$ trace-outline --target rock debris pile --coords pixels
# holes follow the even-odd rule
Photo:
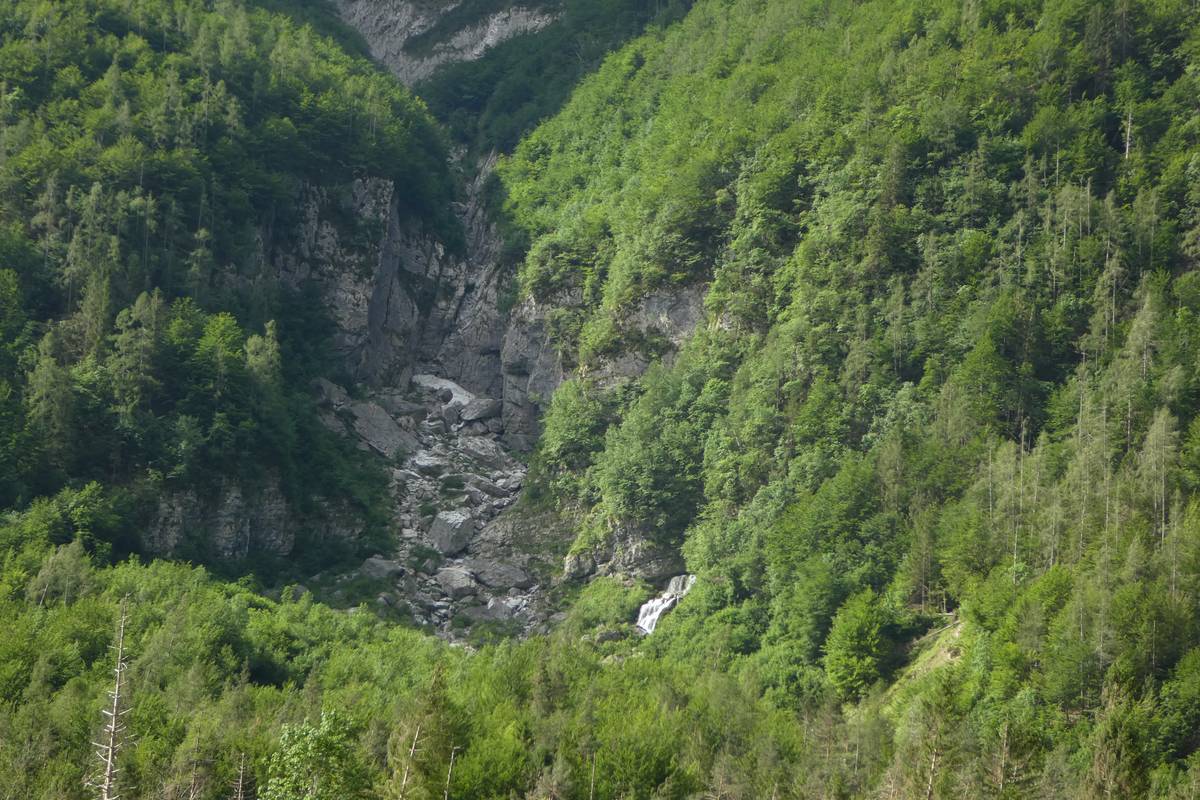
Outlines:
[[[395,590],[380,592],[376,602],[410,614],[415,621],[453,639],[480,622],[496,623],[513,632],[529,633],[540,625],[546,616],[545,583],[556,567],[519,543],[530,523],[516,514],[506,514],[517,500],[527,468],[499,445],[504,431],[501,402],[473,394],[451,380],[421,373],[413,377],[407,391],[379,390],[360,400],[324,378],[316,383],[324,424],[390,462],[396,551],[367,559],[358,571],[364,577],[392,582]]]

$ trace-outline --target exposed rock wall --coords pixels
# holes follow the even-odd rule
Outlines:
[[[343,18],[361,33],[375,58],[392,70],[400,80],[409,85],[428,77],[440,66],[450,63],[476,60],[493,47],[515,36],[540,30],[554,21],[556,16],[543,10],[517,4],[500,10],[468,26],[453,32],[444,40],[418,50],[411,45],[413,37],[426,33],[449,12],[458,6],[458,2],[436,2],[429,0],[337,0],[337,7]]]
[[[201,496],[190,490],[163,494],[142,543],[150,553],[157,555],[201,554],[226,560],[239,559],[261,554],[284,557],[291,554],[301,531],[314,539],[352,540],[360,536],[358,521],[353,515],[325,508],[314,514],[298,514],[283,496],[277,476],[269,476],[261,484],[249,487],[233,481],[224,481],[212,495]]]
[[[465,187],[463,201],[455,207],[466,238],[465,253],[451,253],[433,233],[400,216],[397,190],[391,181],[364,177],[341,191],[311,186],[302,188],[302,215],[293,230],[282,232],[270,257],[282,282],[292,287],[315,286],[334,322],[334,349],[350,378],[375,387],[404,387],[417,367],[445,375],[482,394],[498,396],[502,390],[501,351],[505,323],[499,308],[502,276],[499,264],[500,239],[483,206],[483,186],[496,160],[492,157],[481,162],[476,178]],[[347,230],[346,218],[354,219],[353,228]]]
[[[499,397],[503,387],[501,352],[506,321],[499,305],[505,279],[500,259],[502,239],[493,222],[489,219],[485,201],[485,186],[495,167],[497,156],[493,153],[479,161],[464,188],[464,199],[455,209],[465,236],[465,252],[460,257],[443,257],[436,263],[429,262],[422,268],[425,276],[436,275],[436,304],[422,329],[418,345],[418,357],[425,371],[437,374],[458,382],[471,391],[490,397]]]
[[[640,376],[654,359],[661,358],[669,360],[692,334],[703,318],[704,311],[703,302],[707,289],[707,285],[694,284],[685,286],[653,290],[620,314],[619,327],[632,344],[616,355],[601,359],[591,374],[603,384],[610,384]]]
[[[564,379],[566,371],[560,354],[551,341],[546,318],[552,307],[527,298],[515,310],[504,333],[502,350],[503,410],[506,444],[518,450],[530,450],[538,439],[540,417],[553,392]],[[576,297],[564,299],[564,303],[579,302]]]

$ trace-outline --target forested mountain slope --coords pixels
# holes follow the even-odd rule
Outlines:
[[[0,442],[0,504],[18,507],[63,489],[66,505],[89,480],[109,485],[102,503],[116,508],[126,537],[134,520],[150,527],[155,499],[180,489],[204,496],[263,493],[289,523],[269,541],[228,544],[231,552],[246,555],[249,548],[287,555],[297,526],[322,539],[343,525],[332,516],[366,518],[375,488],[350,449],[322,430],[309,406],[307,381],[351,353],[330,343],[331,312],[315,300],[321,290],[298,269],[310,260],[293,236],[306,214],[321,217],[347,262],[368,262],[375,221],[356,214],[373,186],[402,187],[391,193],[398,216],[423,221],[453,240],[457,230],[449,207],[452,191],[442,136],[419,102],[371,65],[285,18],[235,4],[97,2],[65,4],[31,2],[7,3],[0,17],[3,106],[0,227],[4,340],[0,362],[0,404],[5,422]],[[135,538],[112,542],[118,552],[140,546]]]
[[[358,57],[285,16],[329,25],[328,6],[274,2],[89,1],[67,5],[21,0],[0,10],[0,798],[96,798],[105,708],[123,709],[115,784],[123,798],[1188,798],[1200,791],[1200,10],[1190,0],[698,0],[606,58],[554,116],[522,136],[532,119],[557,106],[557,90],[508,93],[576,43],[581,55],[607,47],[550,26],[445,69],[420,86],[466,144],[502,148],[502,220],[455,194],[447,147],[420,100]],[[237,529],[297,534],[215,560],[224,571],[307,573],[301,565],[390,540],[384,466],[404,514],[431,520],[440,503],[489,502],[477,475],[446,474],[403,453],[409,442],[464,443],[463,410],[439,389],[419,429],[411,423],[384,462],[354,451],[368,414],[426,414],[404,395],[414,364],[448,365],[447,349],[412,337],[429,312],[392,315],[406,296],[430,309],[461,305],[476,277],[472,250],[501,231],[521,264],[514,291],[494,286],[472,299],[506,322],[488,372],[470,381],[502,380],[502,427],[547,405],[520,501],[506,519],[572,532],[563,574],[543,577],[561,609],[549,633],[454,648],[398,622],[391,608],[326,606],[302,585],[269,594],[251,576],[234,584],[199,567],[124,557],[182,493],[222,498],[210,516],[256,514],[278,495],[296,518]],[[639,605],[676,571],[697,582],[650,636],[632,629]],[[511,4],[456,4],[437,36]],[[613,4],[611,43],[651,17]],[[118,626],[127,670],[112,690]]]
[[[857,742],[853,779],[831,764],[811,789],[839,774],[851,791],[1142,795],[1196,747],[1187,697],[1196,685],[1198,513],[1195,508],[1198,210],[1197,12],[1188,3],[700,3],[682,24],[621,50],[502,166],[514,216],[532,238],[521,284],[535,299],[578,298],[558,311],[559,348],[580,366],[555,396],[534,466],[546,501],[583,515],[573,564],[580,573],[650,544],[681,548],[700,582],[648,646],[660,658],[721,664],[784,707],[807,708],[828,694],[863,703],[845,742],[894,723],[893,750],[864,772]],[[605,366],[633,346],[653,354],[660,341],[621,322],[640,297],[705,285],[705,320],[674,362],[631,384],[608,380]],[[921,630],[949,625],[955,633],[939,668],[904,681],[901,694],[874,689],[904,676]]]

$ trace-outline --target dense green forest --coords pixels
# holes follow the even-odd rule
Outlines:
[[[552,634],[459,648],[363,609],[333,610],[296,586],[266,596],[256,576],[217,578],[202,566],[134,558],[147,509],[161,490],[278,473],[297,504],[337,499],[376,514],[381,479],[368,461],[317,424],[307,382],[338,369],[327,354],[328,320],[316,299],[278,284],[259,256],[258,234],[296,213],[298,186],[374,174],[406,187],[406,213],[457,241],[447,139],[422,102],[371,65],[314,4],[186,0],[14,1],[0,14],[0,520],[0,799],[94,797],[114,670],[121,662],[121,798],[748,798],[1195,798],[1200,792],[1200,7],[1190,0],[708,0],[607,17],[594,46],[605,49],[652,18],[660,23],[613,53],[499,164],[511,248],[524,250],[519,291],[541,306],[572,376],[551,399],[523,503],[574,521],[578,556],[633,536],[681,549],[697,584],[648,638],[629,627],[651,586],[614,576],[566,585],[567,609]],[[460,140],[504,148],[566,96],[525,92],[537,48],[502,45],[475,65],[452,65],[419,90]],[[706,287],[705,317],[687,344],[637,378],[614,381],[605,366],[632,349],[654,361],[672,348],[626,323],[645,296]]]
[[[695,591],[645,648],[663,660],[718,664],[779,706],[805,714],[831,697],[858,704],[837,739],[855,752],[817,760],[812,775],[834,793],[912,796],[1138,796],[1195,791],[1197,596],[1200,512],[1193,504],[1200,433],[1196,376],[1200,137],[1195,64],[1200,31],[1192,3],[743,3],[699,4],[681,25],[622,50],[504,165],[513,214],[532,238],[521,285],[546,300],[576,289],[583,303],[562,309],[556,327],[581,376],[555,394],[538,458],[543,500],[582,512],[581,551],[630,528],[679,544],[700,577]],[[707,322],[669,367],[650,371],[632,393],[586,377],[623,349],[657,344],[628,339],[620,318],[648,292],[705,281]]]
[[[250,480],[272,471],[301,506],[316,492],[369,507],[374,481],[343,445],[314,423],[305,382],[327,366],[325,312],[298,288],[279,281],[260,231],[285,230],[298,212],[300,189],[307,182],[338,183],[364,174],[392,179],[402,186],[406,212],[454,233],[443,136],[417,100],[369,64],[286,18],[237,3],[20,2],[7,4],[0,16],[0,303],[4,310],[0,348],[0,505],[16,507],[95,480],[120,514],[133,515],[166,488],[208,486],[231,474]],[[122,553],[137,545],[118,536],[104,540]]]

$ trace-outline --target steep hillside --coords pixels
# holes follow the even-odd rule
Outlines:
[[[633,0],[419,0],[336,0],[336,8],[345,24],[353,27],[369,45],[370,52],[406,85],[414,86],[461,143],[480,153],[510,150],[524,133],[559,108],[579,80],[594,69],[607,53],[640,33],[648,25],[662,25],[680,18],[691,4],[691,0],[660,0],[652,4]],[[298,7],[323,20],[323,4],[314,0]]]
[[[0,504],[17,508],[62,491],[61,503],[95,502],[118,509],[110,531],[81,531],[101,547],[228,560],[292,555],[298,540],[323,542],[313,557],[326,560],[337,541],[350,552],[385,534],[374,508],[385,484],[348,446],[322,429],[311,406],[308,380],[328,370],[368,373],[374,344],[345,317],[356,311],[321,303],[325,275],[372,271],[388,219],[454,242],[462,238],[449,206],[453,190],[442,137],[420,103],[376,69],[285,18],[232,4],[213,12],[203,3],[137,6],[97,1],[64,7],[35,3],[9,4],[0,16],[0,53],[4,87],[0,217],[5,340],[0,361],[4,431],[0,444]],[[71,523],[54,538],[72,536]]]
[[[880,761],[849,778],[831,763],[812,775],[815,788],[840,775],[850,792],[1071,794],[1138,796],[1152,785],[1148,768],[1190,755],[1194,740],[1172,733],[1175,694],[1193,677],[1198,513],[1193,508],[1197,384],[1195,380],[1198,125],[1195,9],[1184,3],[817,4],[700,3],[682,24],[622,49],[500,167],[514,217],[532,239],[520,279],[527,302],[550,304],[557,348],[574,375],[554,396],[531,474],[543,502],[584,517],[567,573],[613,572],[661,579],[671,551],[680,550],[700,581],[653,637],[650,651],[664,658],[701,661],[741,675],[784,707],[806,708],[827,694],[866,705],[852,720],[850,740],[879,719],[873,687],[896,674],[914,637],[945,614],[964,621],[963,644],[895,711],[896,737]],[[644,309],[702,292],[705,314],[679,353],[633,382],[613,378],[632,353],[652,362],[676,349]]]

